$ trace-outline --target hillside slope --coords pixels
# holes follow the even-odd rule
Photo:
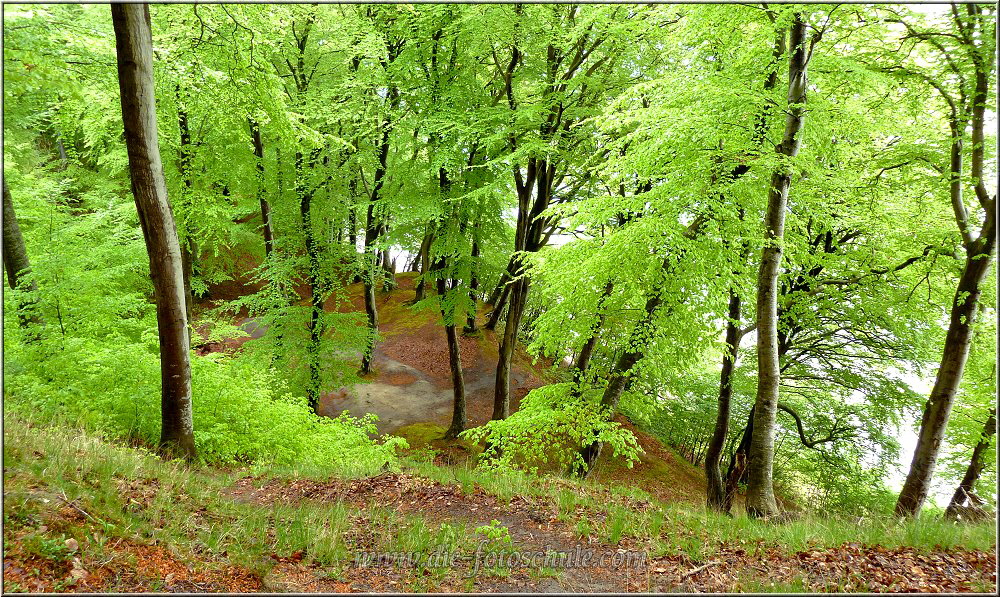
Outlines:
[[[378,416],[380,433],[397,433],[413,442],[415,429],[430,433],[430,439],[436,439],[450,423],[453,403],[447,344],[439,313],[431,310],[415,310],[409,304],[413,297],[416,274],[408,272],[395,275],[398,285],[392,292],[376,292],[382,341],[377,345],[373,361],[375,373],[368,381],[321,395],[320,414],[336,416],[345,410],[356,416],[372,413]],[[706,483],[703,471],[689,463],[651,435],[640,430],[623,416],[616,419],[635,433],[644,452],[631,469],[605,452],[595,472],[595,480],[604,484],[641,489],[662,500],[700,504],[704,502]],[[488,422],[492,414],[498,343],[495,332],[481,329],[476,335],[459,337],[467,399],[467,415],[469,428]],[[511,411],[516,411],[520,401],[529,391],[542,385],[552,376],[550,361],[536,361],[518,346],[511,372]],[[257,289],[238,274],[235,280],[210,288],[211,306]],[[331,299],[326,306],[327,310],[363,311],[362,284],[357,283],[346,286],[347,301],[337,304]],[[244,314],[236,320],[253,336],[263,332]],[[243,339],[213,347],[217,350],[233,350],[242,345]],[[448,447],[438,440],[435,447],[448,453]],[[487,308],[481,306],[479,320],[483,321]],[[308,296],[308,288],[299,288],[300,295]]]

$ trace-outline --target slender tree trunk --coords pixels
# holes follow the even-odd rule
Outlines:
[[[273,236],[270,212],[270,207],[265,195],[265,181],[264,150],[258,123],[253,119],[249,117],[248,121],[256,158],[257,158],[256,168],[258,183],[258,197],[260,205],[262,221],[262,226],[265,249],[265,257],[269,259],[273,250]]]
[[[24,242],[16,216],[10,191],[5,178],[3,184],[3,259],[8,278],[8,282],[11,289],[17,289],[21,275],[30,273],[30,263]],[[33,283],[31,290],[36,290]]]
[[[446,308],[445,301],[445,295],[447,291],[447,283],[444,273],[446,262],[444,258],[440,258],[437,263],[440,274],[436,281],[437,293],[441,301],[441,312],[446,334],[449,354],[449,363],[453,388],[453,414],[451,423],[444,437],[448,439],[454,439],[465,429],[467,421],[466,410],[466,397],[460,350],[459,338],[454,315],[454,307]]]
[[[606,284],[598,300],[596,308],[597,314],[597,319],[591,327],[589,336],[582,347],[573,367],[574,382],[579,386],[584,380],[586,373],[600,334],[600,330],[603,328],[606,314],[604,307],[604,303],[612,295],[614,288],[614,282],[609,280]]]
[[[500,291],[500,295],[492,302],[493,308],[489,314],[484,328],[488,330],[495,330],[507,304],[513,284],[507,283]]]
[[[27,327],[33,323],[37,323],[41,320],[33,308],[35,300],[33,296],[37,289],[37,285],[33,279],[28,283],[27,288],[23,288],[23,276],[30,274],[31,267],[23,237],[18,224],[10,191],[5,178],[3,184],[3,231],[2,256],[8,279],[8,283],[11,289],[18,289],[26,291],[32,296],[22,300],[18,306],[18,320],[21,327]]]
[[[973,494],[974,487],[981,475],[985,465],[984,458],[989,449],[993,437],[997,432],[996,415],[996,407],[993,407],[981,433],[980,439],[974,449],[969,466],[953,497],[945,513],[945,518],[956,519],[959,512],[964,505],[969,496]]]
[[[723,358],[718,401],[718,409],[716,422],[712,437],[707,449],[705,464],[707,483],[707,506],[712,510],[725,512],[725,489],[720,469],[721,456],[728,436],[732,390],[732,377],[738,353],[741,336],[739,325],[741,314],[741,299],[735,289],[730,289],[730,295],[726,333],[726,344]]]
[[[653,323],[657,312],[663,301],[658,287],[648,293],[643,315],[631,332],[626,350],[617,358],[609,376],[609,381],[602,396],[601,404],[605,409],[607,418],[614,417],[620,398],[630,382],[634,367],[645,356],[643,348],[655,334]],[[580,453],[584,463],[582,474],[585,477],[591,473],[603,447],[599,441],[593,441],[582,448]],[[683,237],[690,239],[695,238],[704,222],[705,218],[698,218],[684,230]],[[662,262],[661,270],[669,275],[675,260],[669,257]]]
[[[470,267],[470,274],[469,295],[471,302],[470,310],[467,315],[467,321],[462,333],[469,334],[473,334],[477,332],[477,304],[479,280],[478,279],[478,272],[480,251],[479,240],[479,227],[478,222],[474,225],[471,252],[472,263]]]
[[[325,295],[324,284],[321,278],[319,250],[312,221],[312,208],[313,190],[307,187],[304,170],[304,155],[298,151],[295,156],[296,176],[296,189],[298,197],[306,250],[308,258],[308,277],[310,289],[310,300],[311,308],[309,321],[307,325],[310,336],[307,352],[309,372],[309,382],[306,393],[309,405],[314,411],[318,408],[321,385],[320,362],[320,344],[323,331],[321,317]],[[312,158],[309,165],[313,167]]]
[[[941,361],[935,382],[925,407],[911,466],[895,507],[898,516],[913,516],[918,514],[929,490],[941,442],[944,436],[953,402],[961,382],[971,343],[971,332],[982,290],[981,286],[989,271],[996,240],[996,195],[990,196],[984,180],[984,123],[989,81],[996,77],[992,73],[995,58],[993,52],[986,52],[969,42],[971,50],[978,59],[973,61],[975,68],[975,85],[970,107],[961,106],[971,112],[971,171],[976,197],[986,216],[978,237],[973,238],[962,193],[963,177],[963,138],[966,124],[952,103],[951,123],[950,196],[966,251],[966,260],[952,304],[950,320]],[[973,31],[977,30],[977,19],[973,18],[965,24]],[[968,5],[969,16],[975,17],[978,9],[973,5]]]
[[[390,259],[390,251],[388,249],[381,251],[381,267],[384,273],[383,284],[383,291],[388,292],[394,288],[396,284],[395,277],[395,261]]]
[[[755,411],[754,431],[749,452],[747,504],[748,515],[755,517],[768,517],[779,513],[773,490],[774,425],[776,417],[780,379],[777,340],[777,312],[778,276],[780,272],[786,208],[791,178],[790,166],[783,164],[774,171],[771,179],[765,223],[766,244],[763,250],[758,279],[757,309],[758,383]],[[793,157],[798,154],[804,122],[807,84],[807,54],[806,25],[800,13],[795,13],[790,29],[789,78],[787,100],[788,108],[783,139],[775,151],[784,156]]]
[[[723,511],[729,514],[732,510],[732,506],[740,484],[745,482],[748,463],[748,455],[753,435],[754,417],[755,407],[752,407],[748,415],[748,422],[737,447],[730,462],[725,481],[725,491]]]
[[[514,271],[516,271],[517,263],[515,254],[509,261],[506,269],[492,292],[486,301],[487,304],[495,306],[500,297],[509,286],[509,282]]]
[[[196,458],[193,428],[189,334],[180,246],[169,201],[158,147],[152,57],[152,42],[148,4],[112,4],[111,10],[116,42],[118,73],[125,137],[131,173],[131,184],[149,257],[156,305],[161,367],[161,409],[162,427],[160,448],[166,455]]]
[[[971,342],[971,329],[976,313],[982,290],[981,285],[988,272],[996,233],[995,218],[990,230],[985,230],[979,241],[969,248],[965,266],[953,300],[950,321],[941,362],[933,388],[924,409],[921,425],[910,469],[895,508],[896,514],[900,516],[912,516],[918,513],[928,493],[941,442],[944,436],[953,403],[962,378]]]
[[[434,237],[434,222],[428,223],[419,249],[417,259],[419,266],[420,275],[415,288],[415,292],[414,303],[424,299],[426,294],[425,290],[427,282],[426,278],[429,274],[430,264],[430,252]]]
[[[179,156],[179,163],[181,176],[184,187],[181,198],[182,206],[186,207],[188,203],[187,194],[191,192],[193,183],[191,177],[192,159],[191,138],[186,110],[182,104],[182,95],[179,83],[175,88],[175,94],[178,107],[178,123],[180,135]],[[196,247],[195,240],[186,227],[182,226],[182,233],[180,243],[184,277],[185,303],[187,318],[189,325],[193,320],[193,295],[191,287],[191,280],[193,275]]]
[[[452,421],[444,437],[448,439],[456,438],[466,428],[466,399],[458,335],[456,327],[454,324],[445,326],[449,352],[449,357],[454,397]]]
[[[356,208],[352,205],[348,212],[348,224],[349,228],[348,235],[348,239],[353,251],[357,252],[357,234],[358,228]],[[352,198],[354,197],[354,193],[356,190],[356,181],[352,179],[349,184]]]
[[[662,302],[658,292],[654,292],[647,300],[643,317],[633,330],[628,343],[629,348],[617,359],[604,392],[600,403],[610,418],[616,412],[621,397],[630,381],[634,367],[644,357],[644,350],[638,347],[645,345],[649,338],[653,337],[653,320]],[[583,472],[584,476],[589,475],[598,459],[602,449],[602,443],[594,440],[580,451],[585,467]]]
[[[511,286],[510,306],[499,350],[497,370],[495,384],[493,420],[501,420],[509,417],[510,385],[510,371],[514,348],[517,340],[516,336],[523,310],[521,306],[526,298],[528,290],[528,279],[523,276],[513,282]]]
[[[393,127],[392,112],[398,108],[399,94],[397,87],[392,87],[389,92],[390,114],[386,115],[381,124],[381,137],[378,147],[377,164],[373,179],[373,188],[368,202],[365,235],[365,272],[363,276],[365,307],[369,325],[369,337],[368,344],[362,356],[360,374],[365,375],[372,373],[372,365],[378,332],[378,316],[375,295],[376,275],[379,270],[376,244],[385,228],[384,217],[378,213],[379,202],[387,171],[388,154],[390,147],[390,134]],[[388,61],[392,63],[394,56],[390,53]]]

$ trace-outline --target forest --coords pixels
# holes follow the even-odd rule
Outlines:
[[[221,592],[992,591],[996,589],[997,174],[996,7],[992,4],[74,4],[3,4],[3,247],[4,591]]]

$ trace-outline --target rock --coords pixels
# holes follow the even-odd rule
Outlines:
[[[72,538],[70,538],[65,540],[64,544],[67,549],[72,552],[76,552],[79,548],[78,542]]]
[[[76,580],[80,580],[87,577],[89,574],[87,570],[82,566],[82,562],[78,557],[74,557],[72,563],[72,568],[70,572],[70,576]]]

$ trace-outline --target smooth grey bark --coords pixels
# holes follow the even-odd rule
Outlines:
[[[982,231],[986,238],[979,237],[968,250],[966,262],[952,304],[950,321],[938,374],[923,413],[918,439],[909,471],[895,508],[896,515],[912,516],[918,513],[928,493],[941,442],[944,436],[954,399],[961,382],[971,343],[971,327],[974,322],[982,290],[981,285],[989,270],[996,232],[995,219],[990,217],[990,226]]]
[[[974,5],[966,5],[970,18],[964,25],[960,19],[957,24],[966,45],[974,54],[975,84],[969,106],[958,106],[954,99],[946,96],[950,107],[951,147],[949,171],[950,177],[950,198],[966,252],[966,259],[952,304],[949,324],[939,369],[923,414],[918,439],[909,471],[895,507],[897,516],[915,516],[920,510],[929,490],[941,443],[944,437],[953,403],[961,382],[971,343],[971,332],[982,290],[982,284],[989,271],[996,242],[996,195],[990,196],[983,178],[984,166],[984,124],[988,95],[988,83],[992,75],[995,57],[992,51],[984,51],[975,45],[981,8]],[[971,172],[976,197],[985,214],[979,234],[974,238],[962,193],[963,163],[963,137],[967,121],[964,115],[971,113]],[[959,20],[957,6],[953,14]]]
[[[748,455],[747,513],[754,517],[769,517],[779,513],[773,490],[774,429],[778,402],[780,378],[777,339],[778,318],[777,313],[778,277],[780,273],[786,209],[792,171],[787,164],[782,164],[772,174],[768,196],[768,205],[765,217],[765,240],[758,277],[757,308],[758,379],[755,409],[754,431]],[[786,119],[782,141],[775,149],[780,156],[794,157],[798,154],[804,122],[807,85],[807,65],[812,45],[818,40],[814,37],[811,44],[807,44],[806,25],[801,13],[794,13],[789,32],[789,72]]]
[[[193,428],[189,331],[187,318],[181,250],[168,197],[158,145],[156,120],[151,31],[148,4],[112,4],[111,11],[116,41],[117,65],[125,136],[131,175],[131,185],[149,258],[156,306],[161,368],[161,413],[162,425],[160,448],[165,454],[192,459],[196,457]]]

